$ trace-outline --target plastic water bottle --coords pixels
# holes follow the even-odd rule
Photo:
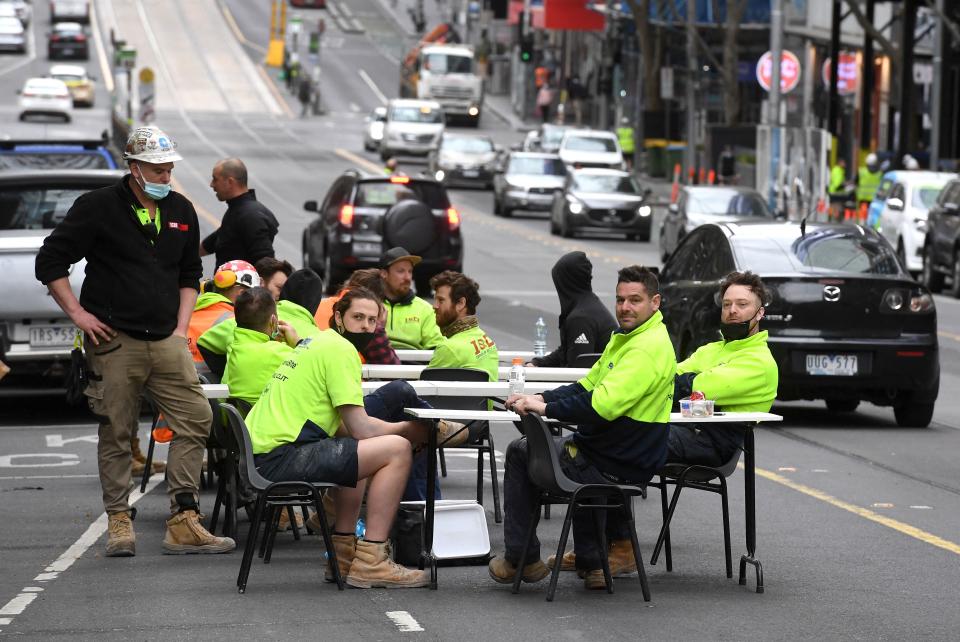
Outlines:
[[[524,390],[525,376],[523,362],[522,358],[516,356],[512,361],[509,377],[509,394],[523,394]]]
[[[362,539],[365,534],[365,521],[361,518],[356,522],[355,534],[358,539]]]
[[[542,317],[539,317],[535,325],[534,355],[540,358],[546,354],[546,349],[547,329]]]

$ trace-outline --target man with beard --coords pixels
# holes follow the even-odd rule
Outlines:
[[[412,255],[403,247],[394,247],[386,252],[381,259],[381,277],[383,281],[385,298],[384,304],[387,311],[386,330],[388,338],[395,349],[433,349],[443,341],[443,337],[437,324],[433,310],[429,303],[414,294],[411,288],[414,267],[421,262],[421,257]]]
[[[560,467],[569,478],[580,483],[609,483],[611,479],[644,485],[665,462],[676,364],[673,348],[659,310],[660,300],[658,279],[651,271],[638,265],[620,269],[616,289],[616,316],[620,327],[613,333],[601,357],[585,377],[577,382],[536,395],[510,395],[504,406],[522,415],[531,413],[578,425],[578,432],[557,442]],[[550,572],[540,559],[539,542],[534,536],[526,559],[520,559],[539,491],[528,478],[528,451],[525,437],[511,442],[506,455],[504,483],[504,554],[493,559],[488,568],[493,581],[510,584],[518,566],[522,566],[522,576],[525,582],[538,582]],[[583,573],[586,589],[605,589],[600,554],[605,554],[595,536],[593,519],[603,531],[606,512],[577,510],[573,518],[576,568]]]
[[[437,324],[445,339],[435,350],[428,367],[474,368],[486,371],[491,382],[498,381],[499,365],[498,351],[494,342],[478,325],[476,309],[481,300],[476,282],[463,274],[453,271],[445,271],[431,278],[430,284],[435,293],[433,306]]]

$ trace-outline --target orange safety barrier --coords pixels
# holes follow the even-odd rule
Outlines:
[[[859,206],[858,213],[858,219],[861,224],[867,220],[869,206],[866,201],[862,201]]]
[[[693,185],[696,181],[696,168],[692,167],[688,169],[688,184]]]
[[[715,171],[712,169],[708,172],[708,176],[707,181],[709,185],[714,185],[716,180],[716,175]]]
[[[671,191],[671,197],[670,202],[676,204],[679,193],[679,183],[681,171],[681,167],[679,163],[674,165],[673,175],[673,179]]]

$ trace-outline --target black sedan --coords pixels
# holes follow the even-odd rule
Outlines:
[[[760,275],[771,293],[761,326],[769,332],[769,345],[779,367],[778,400],[823,399],[832,412],[853,412],[861,400],[893,408],[898,425],[924,427],[930,423],[939,388],[939,363],[936,312],[931,294],[905,271],[888,242],[871,228],[853,225],[750,222],[701,225],[685,237],[661,271],[662,312],[679,358],[685,358],[701,345],[719,339],[720,310],[714,297],[722,277],[734,270],[750,270]]]
[[[48,41],[48,59],[57,59],[72,58],[85,60],[89,58],[88,39],[81,24],[74,22],[57,22],[52,25]]]
[[[571,237],[578,232],[589,232],[624,233],[628,239],[649,241],[651,233],[652,207],[645,201],[651,190],[641,188],[631,174],[618,170],[591,168],[572,170],[565,180],[563,190],[556,193],[552,204],[550,229],[551,233]]]

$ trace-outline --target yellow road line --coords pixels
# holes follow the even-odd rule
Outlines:
[[[216,230],[220,225],[220,219],[201,206],[197,204],[195,200],[191,198],[184,188],[182,183],[181,183],[175,178],[170,179],[174,189],[175,190],[190,200],[199,216],[200,216],[210,223]]]
[[[941,337],[951,339],[955,341],[960,341],[960,334],[953,333],[945,331],[938,330],[938,335]]]
[[[787,487],[868,520],[892,529],[915,539],[955,554],[960,555],[960,545],[913,526],[892,518],[884,516],[870,510],[836,498],[824,492],[797,482],[773,472],[758,468],[755,473],[759,476]]]
[[[348,161],[358,165],[374,173],[383,173],[383,167],[369,160],[342,148],[337,148],[333,150],[335,154]]]

